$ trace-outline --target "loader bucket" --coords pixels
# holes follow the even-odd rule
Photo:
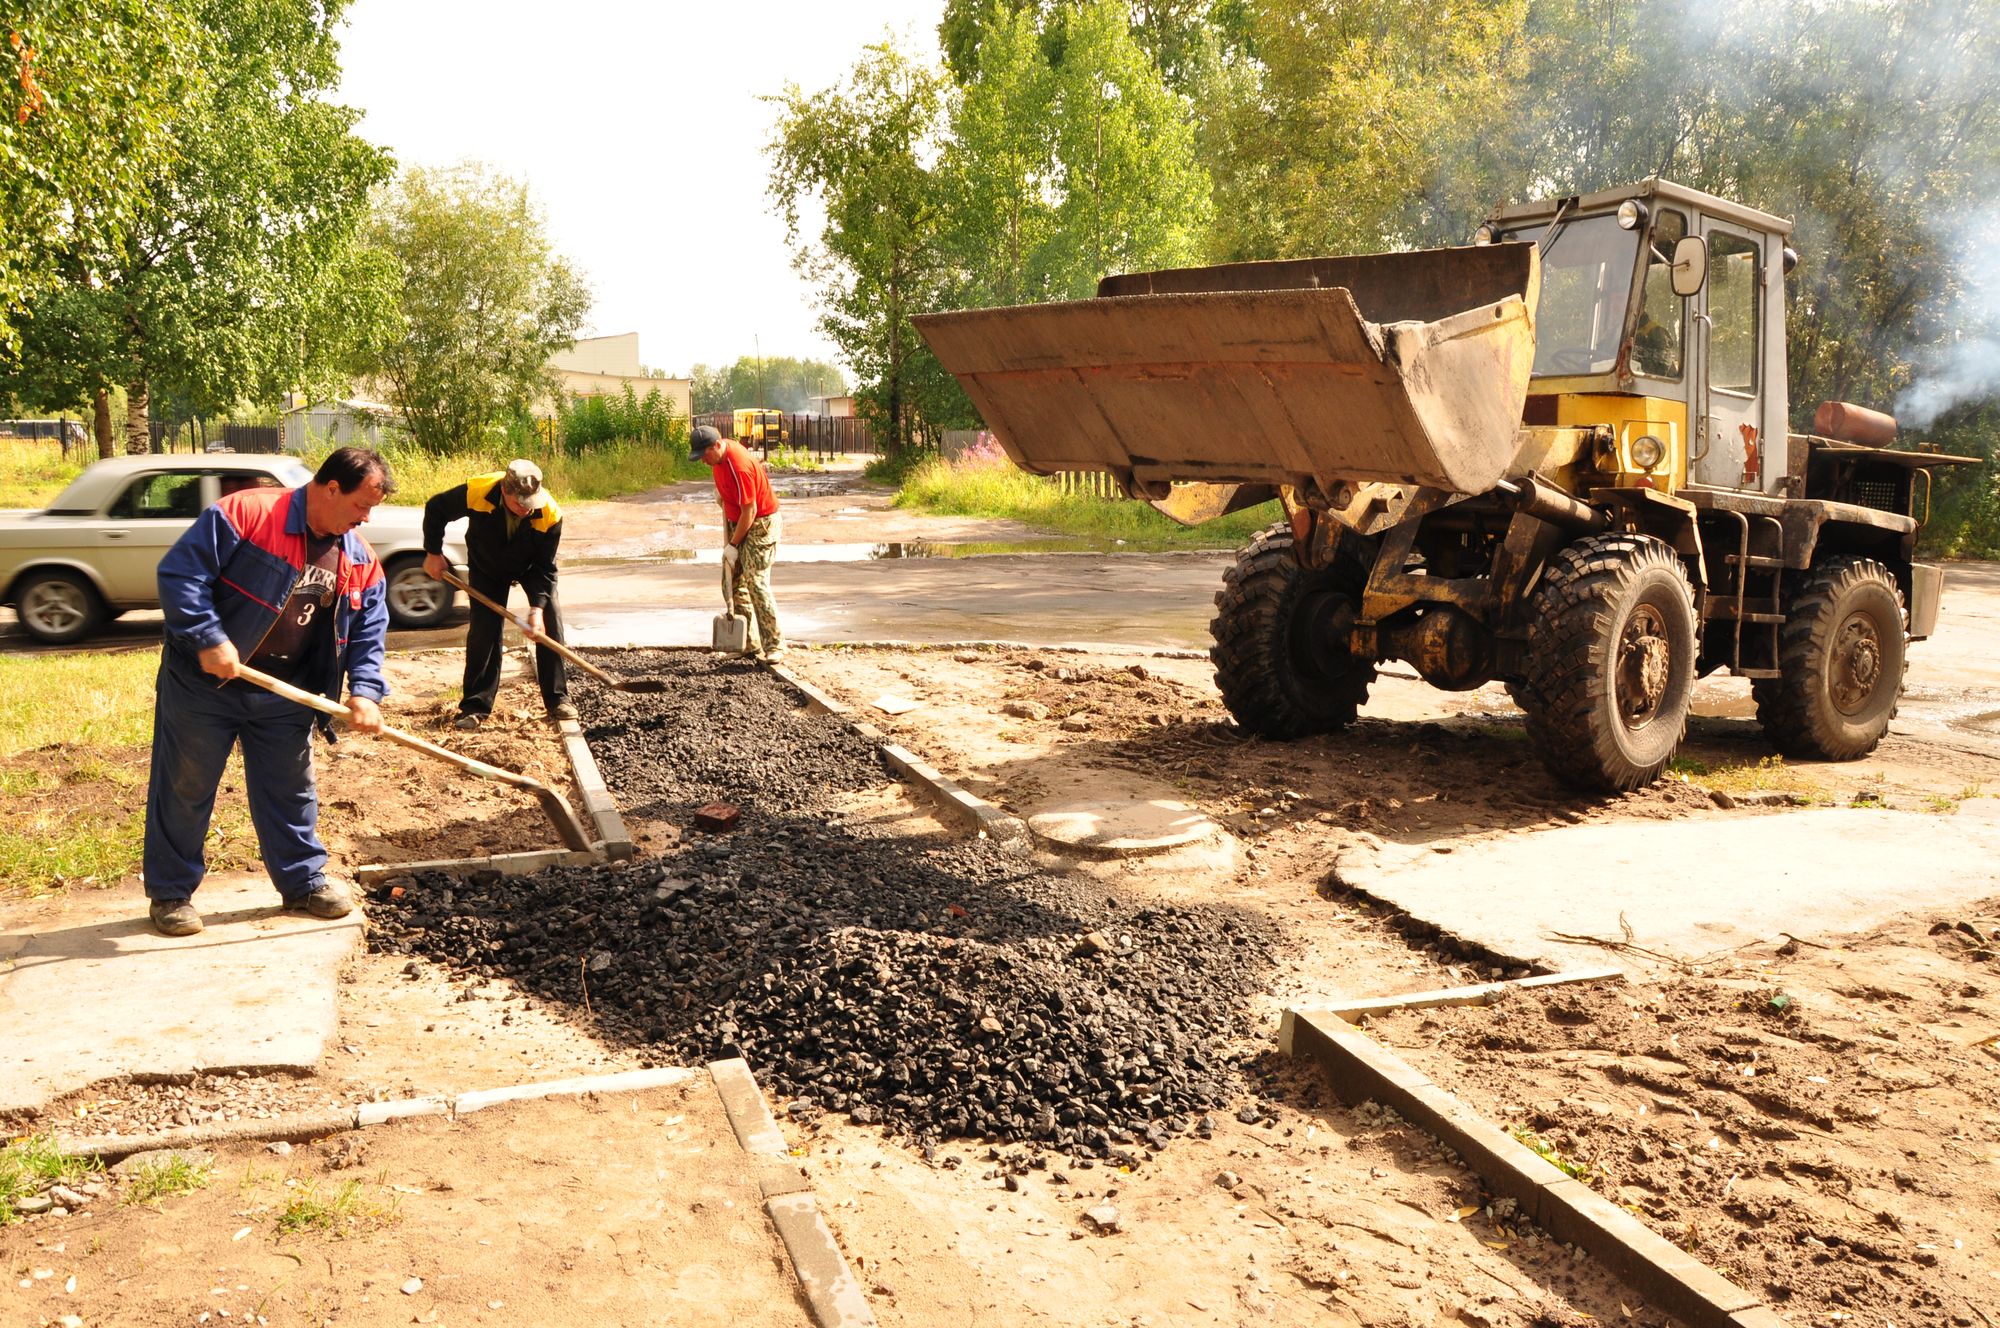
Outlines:
[[[1502,478],[1515,456],[1534,348],[1533,319],[1539,276],[1534,245],[1509,244],[1352,257],[1241,264],[1124,275],[1104,280],[1094,300],[923,315],[913,320],[944,367],[956,376],[1013,461],[1031,472],[1108,470],[1128,486],[1157,490],[1170,480],[1275,484],[1386,482],[1482,494]]]

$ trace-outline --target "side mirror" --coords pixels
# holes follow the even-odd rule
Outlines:
[[[1705,281],[1707,266],[1707,245],[1701,237],[1692,235],[1681,238],[1677,243],[1673,255],[1671,283],[1674,293],[1683,298],[1692,296],[1700,291]]]

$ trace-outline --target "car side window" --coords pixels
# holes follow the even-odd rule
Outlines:
[[[200,513],[202,474],[195,472],[142,475],[132,480],[106,513],[114,519],[129,520],[169,519],[192,519]]]
[[[246,489],[283,487],[281,481],[269,474],[258,472],[227,472],[220,475],[220,495],[224,496]]]

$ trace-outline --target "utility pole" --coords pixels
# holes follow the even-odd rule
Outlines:
[[[753,346],[757,362],[757,390],[758,405],[761,410],[766,404],[764,392],[764,368],[759,337],[753,333]]]

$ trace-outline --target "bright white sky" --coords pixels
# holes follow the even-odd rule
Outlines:
[[[944,0],[568,0],[530,5],[519,0],[354,0],[342,34],[343,102],[365,112],[358,133],[392,150],[401,165],[445,166],[474,159],[527,182],[545,213],[553,247],[585,271],[596,294],[586,336],[639,331],[642,362],[680,377],[696,363],[724,364],[751,353],[835,359],[766,195],[767,144],[777,108],[759,99],[792,82],[811,92],[843,81],[861,48],[894,30],[907,48],[933,52]]]

